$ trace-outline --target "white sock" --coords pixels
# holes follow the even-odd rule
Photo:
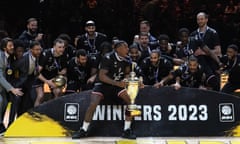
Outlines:
[[[82,127],[83,130],[86,131],[87,131],[90,124],[89,122],[84,121]]]
[[[128,129],[130,129],[131,123],[131,121],[125,121],[124,124],[124,131]]]

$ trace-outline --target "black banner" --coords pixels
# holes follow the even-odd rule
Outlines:
[[[140,90],[136,99],[136,103],[142,111],[142,115],[135,118],[132,124],[133,129],[138,137],[144,137],[175,136],[173,137],[182,136],[239,136],[239,132],[238,127],[240,119],[240,99],[237,97],[219,92],[202,90],[189,88],[182,88],[179,90],[175,90],[171,87],[163,87],[158,89],[151,87],[147,87]],[[57,122],[69,132],[78,130],[82,123],[86,109],[89,104],[91,91],[84,91],[84,92],[67,95],[57,99],[45,103],[33,109],[32,112],[43,114],[53,119]],[[117,104],[105,99],[104,99],[101,105],[98,106],[94,115],[90,128],[90,135],[95,136],[120,136],[123,128],[124,120],[124,110],[126,106]]]

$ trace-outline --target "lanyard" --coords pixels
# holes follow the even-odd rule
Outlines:
[[[96,40],[96,36],[95,34],[92,44],[89,37],[87,33],[86,35],[88,44],[91,49],[92,50],[90,51],[94,53],[96,50],[95,44]]]
[[[155,71],[154,72],[154,76],[156,84],[158,81],[158,77],[159,69],[159,65]]]
[[[204,32],[200,32],[200,29],[197,30],[198,34],[198,36],[201,40],[202,39],[204,38],[206,33],[209,28],[208,26],[207,26],[205,31]]]
[[[9,75],[9,76],[13,74],[13,70],[11,69],[11,62],[10,62],[10,57],[8,57],[9,58],[5,57],[5,61],[6,61],[6,74]],[[7,58],[7,59],[6,58]]]
[[[7,58],[6,63],[7,70],[8,69],[12,68],[11,67],[11,65],[10,58]]]
[[[144,52],[142,51],[148,51],[149,55],[151,52],[151,51],[150,47],[147,47],[147,50],[144,50],[141,45],[139,46],[140,50],[140,51]]]
[[[56,58],[54,56],[54,63],[56,67],[58,70],[58,72],[61,68],[60,64],[58,63]]]

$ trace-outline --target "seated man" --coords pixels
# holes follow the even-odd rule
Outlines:
[[[80,49],[76,51],[76,56],[71,59],[68,63],[67,68],[67,86],[65,94],[71,94],[69,93],[79,92],[93,88],[92,87],[92,83],[94,82],[95,78],[95,74],[92,69],[96,69],[98,68],[93,68],[93,63],[89,57],[87,57],[87,54],[85,50],[84,49]]]
[[[75,132],[72,137],[73,139],[77,138],[86,137],[89,126],[96,108],[104,97],[119,102],[123,102],[127,104],[130,104],[130,98],[125,87],[126,87],[126,83],[124,80],[129,73],[130,71],[130,64],[126,59],[128,56],[128,46],[126,42],[122,41],[118,41],[114,46],[114,50],[111,54],[107,55],[101,60],[100,67],[99,71],[97,75],[96,82],[91,95],[91,101],[89,106],[86,112],[82,127],[81,127],[79,131]],[[122,137],[131,139],[135,139],[137,137],[132,132],[130,127],[131,125],[132,116],[129,113],[128,109],[127,108],[125,118],[124,129]]]
[[[221,59],[221,60],[224,65],[224,69],[222,70],[226,71],[229,76],[226,84],[225,84],[221,90],[221,92],[222,92],[226,93],[231,94],[236,90],[240,88],[240,78],[239,80],[238,76],[240,72],[240,56],[238,54],[238,46],[234,44],[232,44],[228,46],[226,55],[224,55]]]
[[[150,54],[150,56],[144,59],[140,66],[141,72],[141,74],[143,78],[143,83],[147,85],[153,85],[161,81],[162,79],[162,78],[166,77],[173,68],[173,65],[169,60],[162,56],[159,50],[153,50]]]

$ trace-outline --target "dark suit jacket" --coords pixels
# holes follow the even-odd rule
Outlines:
[[[35,77],[32,75],[28,75],[29,68],[30,64],[29,55],[31,54],[27,53],[20,59],[20,60],[15,63],[15,69],[19,72],[19,76],[14,83],[14,86],[17,87],[23,88],[25,85],[26,87],[26,82],[30,80],[28,79],[31,79],[33,81]],[[30,86],[32,85],[32,83],[28,83],[27,85]]]

